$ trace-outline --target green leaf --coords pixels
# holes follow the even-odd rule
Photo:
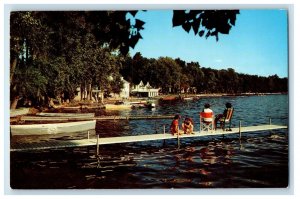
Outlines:
[[[145,22],[138,19],[136,19],[135,22],[135,26],[133,27],[137,28],[138,31],[142,29],[144,29],[143,26],[145,23]]]
[[[192,25],[194,32],[195,36],[197,34],[200,26],[200,19],[195,19],[192,24]]]
[[[131,14],[134,18],[135,16],[136,15],[138,11],[129,11],[130,15]]]
[[[186,23],[182,25],[183,28],[188,34],[191,28],[191,24],[190,23]]]
[[[184,24],[185,22],[185,12],[182,10],[174,10],[173,12],[173,16],[172,21],[173,27],[178,26],[180,26]]]
[[[199,36],[202,37],[204,35],[205,31],[203,30],[202,29],[199,33]]]

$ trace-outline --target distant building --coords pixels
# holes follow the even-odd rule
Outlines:
[[[127,81],[122,78],[124,77],[121,77],[121,79],[123,83],[123,88],[121,90],[120,94],[119,94],[121,98],[127,98],[125,99],[129,98],[130,90],[130,83]]]
[[[152,85],[151,87],[148,81],[146,85],[144,85],[142,81],[137,85],[134,85],[131,90],[132,95],[140,97],[151,97],[158,96],[159,94],[159,89],[152,88]]]

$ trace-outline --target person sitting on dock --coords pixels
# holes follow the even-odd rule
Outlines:
[[[224,121],[225,121],[226,116],[227,118],[228,111],[232,111],[232,104],[228,102],[225,104],[226,107],[223,112],[223,114],[218,114],[215,119],[215,130],[217,127],[217,122]]]
[[[179,134],[180,136],[179,129],[179,123],[180,115],[175,115],[175,116],[171,124],[170,130],[172,134],[172,135],[176,135]]]
[[[203,112],[208,113],[212,113],[213,115],[213,112],[211,108],[210,109],[210,104],[208,103],[207,102],[204,106]],[[210,118],[204,118],[204,121],[207,122],[212,122],[212,119]]]
[[[182,124],[182,128],[184,132],[184,134],[194,134],[193,130],[194,126],[193,125],[193,121],[192,119],[187,117]]]

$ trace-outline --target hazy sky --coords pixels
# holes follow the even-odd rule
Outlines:
[[[159,10],[143,12],[138,12],[137,17],[145,22],[144,28],[141,32],[143,39],[139,41],[135,48],[130,50],[131,56],[137,52],[141,52],[142,56],[149,58],[167,57],[178,58],[188,62],[197,61],[203,67],[210,67],[216,69],[222,69],[233,68],[236,72],[254,75],[267,76],[276,74],[280,77],[287,77],[288,73],[288,38],[287,11],[277,9],[257,10],[240,10],[240,14],[237,16],[236,25],[233,27],[228,35],[219,34],[219,41],[217,42],[214,36],[207,39],[204,37],[195,36],[192,29],[189,34],[180,27],[176,27],[172,28],[172,10]]]

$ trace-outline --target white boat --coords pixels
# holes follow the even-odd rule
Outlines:
[[[15,117],[21,115],[25,115],[29,113],[29,108],[21,108],[19,109],[11,109],[10,112],[10,117]]]
[[[105,104],[105,109],[112,110],[128,109],[131,109],[132,107],[132,105],[128,104]]]
[[[193,100],[193,97],[183,97],[183,100]]]
[[[151,108],[155,108],[156,105],[153,100],[148,100],[146,104],[146,107]]]
[[[91,118],[95,117],[95,113],[48,113],[43,112],[35,114],[38,116],[47,117],[54,117],[71,118]]]
[[[64,123],[58,123],[42,124],[38,124],[18,125],[10,125],[11,133],[11,135],[44,135],[51,134],[66,133],[81,132],[91,130],[96,128],[96,120],[91,120],[89,121],[70,122]]]
[[[145,100],[140,100],[142,101],[138,101],[128,102],[132,105],[139,104],[144,104],[148,102]]]
[[[149,103],[148,106],[150,108],[155,108],[156,104],[155,106],[155,103]]]
[[[135,102],[131,102],[129,103],[133,106],[131,107],[138,108],[155,108],[156,105],[155,104],[152,100],[148,100],[146,101]]]

